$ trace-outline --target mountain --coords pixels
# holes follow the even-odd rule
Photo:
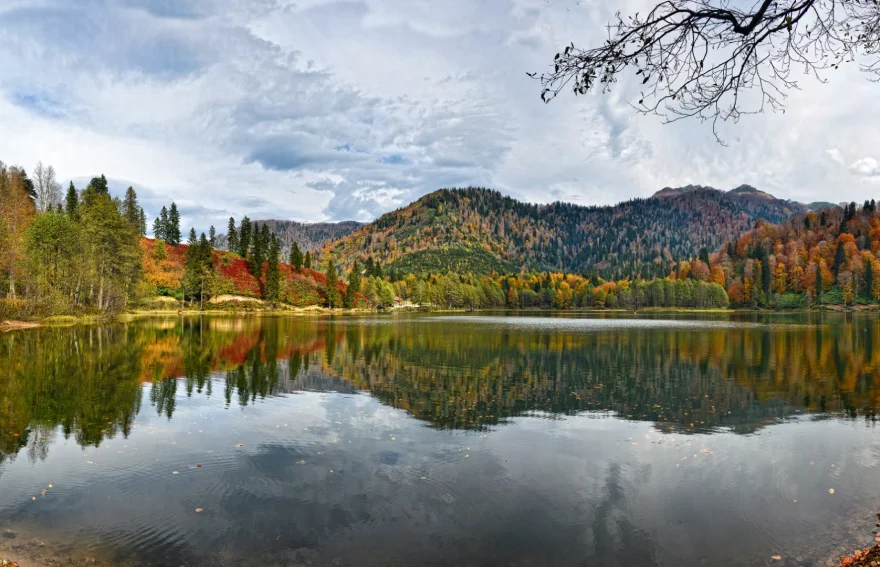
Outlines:
[[[273,233],[281,239],[283,256],[287,256],[293,242],[297,243],[303,252],[319,250],[329,242],[341,238],[358,230],[364,224],[354,221],[329,222],[315,223],[304,223],[293,221],[271,219],[255,221],[257,225],[267,224]],[[217,236],[217,249],[227,249],[227,236],[223,234]]]
[[[760,191],[741,188],[732,193],[701,186],[690,186],[678,189],[666,188],[651,198],[630,200],[613,206],[588,207],[558,202],[547,205],[524,203],[485,188],[441,189],[425,196],[410,205],[384,215],[356,231],[325,246],[324,251],[333,255],[341,267],[348,269],[356,259],[374,258],[392,271],[421,274],[451,271],[462,273],[516,272],[522,268],[595,274],[609,280],[637,276],[647,278],[667,275],[677,261],[696,256],[703,246],[711,250],[751,229],[760,218],[775,224],[807,210],[801,204],[777,199]]]

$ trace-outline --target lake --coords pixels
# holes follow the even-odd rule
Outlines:
[[[33,329],[0,334],[0,549],[116,565],[186,566],[359,565],[695,565],[826,565],[828,559],[873,542],[871,530],[880,506],[880,317],[830,313],[778,315],[733,313],[716,315],[445,315],[433,314],[348,317],[222,317],[149,318],[105,326]]]

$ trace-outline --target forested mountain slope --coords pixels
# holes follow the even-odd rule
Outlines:
[[[286,256],[289,252],[292,245],[295,241],[303,252],[319,250],[330,241],[336,240],[352,233],[359,229],[364,224],[354,221],[329,222],[321,223],[303,223],[295,221],[269,219],[254,222],[259,226],[265,224],[269,226],[272,233],[280,239],[282,253]],[[228,242],[226,234],[217,235],[217,247],[221,249],[227,249]]]
[[[713,250],[751,229],[760,218],[776,224],[807,210],[804,205],[775,198],[745,185],[729,193],[697,185],[678,190],[667,189],[648,199],[634,199],[614,206],[588,207],[558,202],[546,205],[519,202],[494,190],[475,188],[438,190],[405,207],[389,213],[353,233],[327,245],[323,252],[331,254],[343,268],[349,268],[355,260],[371,257],[395,272],[420,274],[450,271],[461,273],[517,272],[522,268],[593,274],[609,279],[666,276],[679,260],[695,257],[703,247]]]

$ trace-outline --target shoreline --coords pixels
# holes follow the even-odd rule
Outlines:
[[[132,309],[114,316],[105,317],[93,315],[76,316],[72,315],[53,316],[28,320],[0,320],[0,333],[4,332],[45,327],[59,327],[120,321],[125,322],[141,318],[157,316],[192,316],[196,315],[229,316],[293,316],[358,315],[377,313],[412,312],[447,313],[487,313],[510,312],[560,314],[598,313],[627,314],[693,314],[706,313],[725,314],[744,313],[777,315],[822,312],[851,313],[880,312],[880,305],[848,306],[824,305],[814,308],[787,309],[783,310],[767,309],[739,308],[717,309],[649,307],[637,310],[621,309],[537,309],[491,308],[487,309],[404,307],[394,307],[384,310],[365,308],[329,308],[315,305],[304,307],[282,306],[275,307],[231,306],[227,303],[223,306],[203,309],[185,308]]]

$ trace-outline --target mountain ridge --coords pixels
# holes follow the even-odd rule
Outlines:
[[[333,256],[339,266],[347,270],[356,261],[372,257],[393,270],[422,274],[452,271],[463,273],[515,272],[524,269],[588,273],[606,278],[666,276],[677,261],[696,256],[703,247],[711,250],[753,228],[758,219],[776,223],[808,210],[803,204],[778,199],[748,186],[740,186],[732,193],[702,186],[687,186],[681,190],[670,189],[660,196],[625,201],[611,206],[584,206],[561,202],[539,204],[520,202],[495,190],[474,187],[438,189],[324,246],[323,254]]]

